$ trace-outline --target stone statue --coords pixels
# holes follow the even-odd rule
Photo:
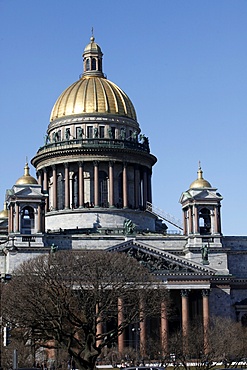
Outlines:
[[[65,136],[66,140],[69,140],[70,136],[70,129],[68,128],[66,128]]]
[[[109,127],[108,132],[109,139],[113,139],[112,128],[110,128]]]
[[[132,222],[133,221],[129,219],[125,219],[123,224],[124,232],[125,235],[133,234],[134,232],[135,227],[136,225]]]
[[[83,134],[82,129],[80,126],[78,129],[78,139],[82,139]]]
[[[121,129],[121,133],[120,134],[121,140],[125,140],[126,138],[126,130],[125,129]]]
[[[208,259],[208,247],[205,243],[203,246],[202,244],[201,252],[202,256],[202,260],[203,264],[209,264]]]
[[[48,145],[50,142],[50,138],[48,134],[46,134],[44,140],[45,138],[45,145]]]
[[[58,249],[58,246],[53,243],[52,244],[50,248],[50,254],[54,254]]]
[[[132,133],[132,137],[134,141],[137,141],[137,137],[138,135],[136,130]]]
[[[57,131],[55,134],[55,142],[56,142],[60,141],[59,134]]]
[[[98,129],[96,126],[94,129],[94,138],[98,138]]]

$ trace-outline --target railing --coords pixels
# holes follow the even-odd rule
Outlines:
[[[147,211],[153,214],[159,218],[162,219],[167,222],[179,229],[182,230],[183,230],[183,228],[182,221],[178,219],[167,213],[161,209],[149,202],[147,202],[146,205],[146,211]]]
[[[59,141],[54,142],[45,144],[44,146],[39,148],[38,152],[48,149],[57,148],[67,146],[75,146],[85,148],[98,148],[121,149],[127,149],[138,150],[143,151],[149,153],[150,151],[149,145],[146,143],[141,143],[136,141],[126,140],[98,138],[94,138],[90,139],[75,139]]]
[[[36,240],[37,239],[33,236],[23,236],[22,238],[22,242],[35,242]]]

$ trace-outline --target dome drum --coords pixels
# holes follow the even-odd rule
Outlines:
[[[114,216],[110,211],[117,209],[124,215],[121,219],[119,225],[123,223],[124,217],[132,217],[129,212],[143,212],[146,207],[146,202],[152,202],[151,186],[152,166],[158,161],[150,152],[148,137],[142,134],[137,119],[135,109],[129,97],[115,84],[107,79],[102,70],[102,51],[92,37],[83,54],[84,73],[81,78],[66,89],[57,100],[52,110],[44,146],[39,149],[32,162],[37,172],[40,184],[47,195],[46,204],[46,218],[55,220],[53,226],[47,228],[53,228],[63,219],[58,217],[63,211],[70,219],[75,209],[77,217],[81,210],[85,219],[87,212],[83,211],[90,205],[94,213],[104,208],[108,209],[109,220],[105,224],[112,218],[114,224]],[[73,216],[72,228],[77,218]],[[154,225],[149,225],[150,230],[154,230]]]
[[[91,119],[81,121],[73,122],[66,120],[53,123],[49,125],[45,142],[46,145],[58,142],[67,141],[71,141],[75,139],[100,139],[114,139],[132,141],[138,141],[138,135],[140,134],[140,130],[139,126],[130,120],[103,120],[105,119],[98,120],[92,119],[90,116]]]

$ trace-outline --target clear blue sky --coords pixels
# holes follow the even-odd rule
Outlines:
[[[198,161],[201,160],[204,177],[223,195],[222,210],[223,233],[227,235],[247,235],[246,209],[247,205],[247,173],[246,169],[247,139],[247,0],[100,0],[0,0],[0,122],[1,126],[0,145],[0,204],[4,202],[5,193],[23,173],[26,156],[30,160],[44,142],[43,138],[49,123],[49,116],[54,103],[63,90],[77,80],[82,70],[81,54],[91,35],[92,25],[97,43],[101,46],[104,54],[104,71],[109,79],[121,87],[134,102],[142,132],[150,138],[151,152],[159,158],[153,172],[153,203],[178,218],[182,218],[181,207],[178,201],[182,192],[188,189],[190,184],[197,176]],[[35,176],[33,167],[30,172]]]

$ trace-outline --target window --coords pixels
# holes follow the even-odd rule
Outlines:
[[[31,231],[34,227],[34,211],[32,207],[28,206],[25,206],[21,211],[21,233],[24,234],[31,234]]]
[[[116,133],[116,128],[114,127],[111,128],[112,132],[112,138],[115,139]]]
[[[105,208],[109,206],[108,201],[108,179],[107,175],[105,171],[99,171],[99,192],[100,206]]]
[[[86,61],[86,71],[89,71],[90,69],[90,61],[88,58]]]
[[[92,70],[96,70],[96,60],[94,57],[92,60]]]
[[[99,136],[100,138],[104,138],[104,133],[105,127],[103,126],[99,126]]]
[[[93,126],[88,126],[87,129],[87,138],[93,138]]]
[[[211,232],[211,223],[210,210],[206,208],[202,208],[199,213],[199,221],[200,233],[201,235],[210,234]]]

